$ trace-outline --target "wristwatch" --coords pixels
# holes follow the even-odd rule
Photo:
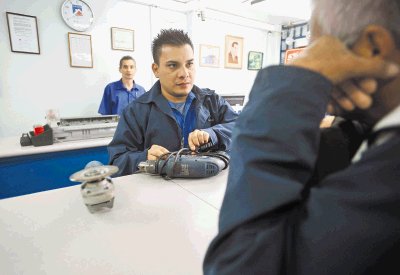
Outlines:
[[[86,2],[79,0],[65,0],[61,7],[61,14],[64,21],[69,27],[76,31],[82,32],[89,29],[93,23],[94,19],[94,15],[92,10],[90,6]]]

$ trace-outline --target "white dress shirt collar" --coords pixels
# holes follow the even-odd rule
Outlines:
[[[399,126],[400,126],[400,105],[393,110],[376,123],[374,127],[373,128],[372,132],[375,132],[381,129],[390,127]],[[364,152],[368,149],[368,146],[367,141],[363,141],[363,142],[360,146],[360,147],[354,156],[352,160],[353,163],[358,161],[361,157]],[[385,142],[391,138],[394,134],[389,132],[381,135],[383,136],[379,136],[375,142],[375,144],[379,145]]]

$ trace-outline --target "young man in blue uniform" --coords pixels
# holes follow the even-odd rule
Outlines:
[[[400,244],[400,80],[399,72],[400,56],[400,2],[396,0],[314,0],[314,10],[311,21],[312,41],[303,54],[296,59],[288,66],[272,66],[260,71],[253,86],[248,103],[238,119],[232,135],[233,140],[227,189],[220,214],[219,233],[209,247],[204,262],[204,274],[302,274],[306,275],[353,274],[400,274],[399,260]],[[319,124],[325,114],[327,106],[337,114],[346,118],[357,119],[371,126],[371,131],[348,166],[312,181],[318,155],[320,136]]]
[[[187,34],[180,30],[169,29],[161,31],[157,37],[153,40],[152,51],[154,61],[152,68],[154,75],[159,79],[149,91],[127,107],[122,113],[113,139],[108,147],[110,163],[119,167],[118,175],[127,175],[136,171],[139,162],[147,160],[154,160],[165,153],[179,150],[184,147],[194,151],[200,146],[210,142],[213,149],[224,150],[229,150],[231,143],[231,133],[237,114],[225,100],[214,92],[209,90],[203,90],[194,85],[195,71],[193,45]]]
[[[134,59],[130,56],[125,56],[121,58],[119,65],[119,70],[122,76],[122,78],[118,81],[110,83],[105,87],[104,92],[101,103],[99,107],[98,113],[105,115],[112,115],[116,114],[120,115],[125,107],[131,102],[135,100],[143,94],[145,93],[145,89],[134,81],[134,79],[136,72],[136,63]]]

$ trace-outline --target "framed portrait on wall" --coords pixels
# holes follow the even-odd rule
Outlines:
[[[200,52],[199,60],[199,64],[200,66],[209,67],[219,67],[220,52],[220,48],[217,46],[208,45],[200,44],[199,48],[200,48],[199,52]]]
[[[227,35],[226,37],[225,35],[225,68],[231,68],[240,69],[242,68],[243,58],[242,59],[243,53],[243,38],[241,37]]]
[[[286,50],[285,55],[284,64],[286,64],[290,62],[300,54],[304,49],[304,47],[300,48],[298,48]]]
[[[248,56],[248,70],[259,70],[262,68],[263,60],[263,52],[249,51]]]

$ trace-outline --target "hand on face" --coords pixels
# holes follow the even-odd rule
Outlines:
[[[332,93],[333,102],[328,107],[328,111],[332,113],[333,106],[337,105],[345,111],[351,111],[356,107],[364,110],[372,105],[372,95],[377,89],[377,80],[394,78],[400,71],[398,66],[393,63],[387,62],[380,58],[364,58],[351,52],[339,39],[331,36],[322,36],[309,45],[304,52],[295,59],[289,65],[306,68],[317,72],[323,75],[335,85],[335,89]]]
[[[189,134],[188,138],[188,142],[190,150],[194,151],[200,146],[208,142],[210,137],[208,133],[204,131],[196,129],[197,130],[195,130]]]
[[[150,149],[148,150],[147,159],[150,160],[157,160],[160,156],[164,154],[169,153],[169,151],[165,148],[161,146],[157,145],[152,145]]]
[[[342,110],[346,112],[350,112],[357,108],[361,109],[365,109],[369,108],[372,104],[372,96],[377,90],[378,85],[376,79],[372,78],[363,78],[365,79],[349,80],[336,86],[331,95],[333,100],[328,104],[327,111],[329,113],[339,115],[341,114]]]

